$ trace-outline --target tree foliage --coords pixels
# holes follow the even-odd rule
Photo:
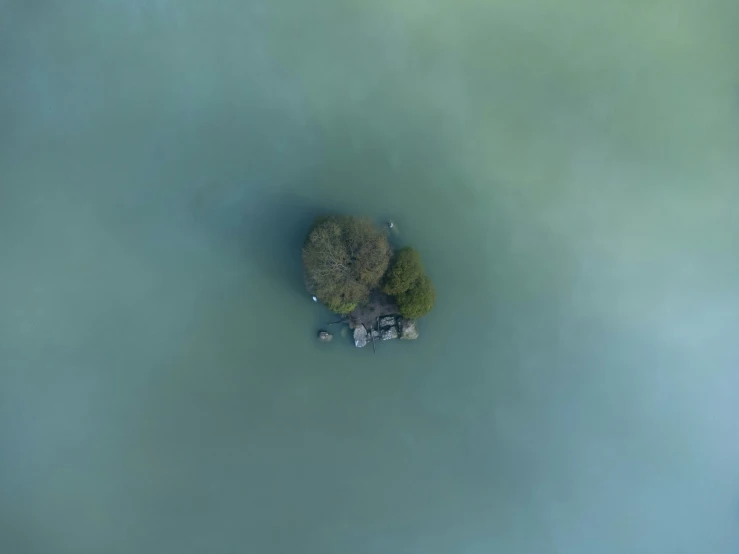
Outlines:
[[[396,300],[400,311],[403,316],[409,318],[417,318],[425,315],[431,311],[434,305],[436,297],[436,293],[434,285],[429,277],[422,275],[413,285],[413,286],[404,292],[397,295]]]
[[[344,314],[352,311],[358,303],[365,301],[368,297],[370,290],[378,286],[387,269],[391,253],[391,249],[386,236],[374,226],[370,219],[349,217],[324,217],[317,220],[307,238],[303,248],[303,258],[307,287],[318,299],[333,311]]]
[[[396,253],[385,276],[383,289],[385,293],[392,295],[397,295],[405,292],[413,286],[416,281],[423,275],[424,271],[419,252],[411,247],[405,247]]]

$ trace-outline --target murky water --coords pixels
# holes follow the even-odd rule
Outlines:
[[[0,551],[10,553],[448,553],[734,553],[739,549],[739,346],[739,258],[737,254],[739,183],[739,10],[735,2],[534,0],[404,2],[131,0],[3,1],[0,12]],[[396,221],[397,241],[417,246],[440,293],[436,311],[421,323],[422,340],[356,351],[347,340],[319,346],[314,331],[332,319],[302,289],[299,254],[302,237],[313,216],[327,212],[359,213]]]

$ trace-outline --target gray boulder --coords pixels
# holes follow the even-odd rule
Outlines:
[[[419,333],[417,329],[416,321],[413,319],[406,319],[404,318],[401,322],[400,326],[401,328],[400,333],[401,339],[410,340],[414,340],[419,337]]]
[[[381,328],[385,328],[393,326],[397,323],[394,316],[384,316],[379,319],[379,327]]]
[[[367,340],[368,336],[367,331],[363,324],[354,329],[354,333],[353,338],[354,338],[355,346],[359,348],[365,347],[367,344]]]
[[[325,330],[321,330],[318,334],[318,339],[323,342],[329,342],[333,339],[333,335]]]
[[[381,334],[381,340],[390,340],[398,338],[398,332],[397,327],[393,325],[390,328],[382,329]]]

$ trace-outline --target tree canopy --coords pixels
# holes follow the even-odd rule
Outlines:
[[[349,313],[360,303],[366,301],[371,289],[378,287],[381,280],[387,269],[391,254],[391,249],[386,236],[369,219],[342,216],[338,217],[325,217],[317,219],[306,240],[303,249],[303,258],[307,288],[332,311],[343,314]]]
[[[400,311],[403,316],[409,318],[417,318],[425,315],[431,311],[434,305],[436,297],[436,293],[435,288],[430,278],[423,274],[409,289],[397,295],[396,300]]]
[[[411,247],[405,247],[398,251],[393,258],[389,268],[385,276],[383,291],[388,294],[393,295],[397,295],[405,292],[413,286],[423,274],[424,270],[419,253]]]

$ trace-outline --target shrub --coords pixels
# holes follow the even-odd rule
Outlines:
[[[370,290],[378,286],[388,266],[391,251],[387,238],[369,219],[349,217],[324,217],[317,219],[306,240],[303,249],[303,258],[307,289],[331,310],[343,314],[351,312],[357,304],[367,300]]]
[[[406,247],[397,252],[392,261],[390,267],[385,276],[383,292],[392,295],[397,295],[406,291],[422,276],[424,272],[423,267],[419,253],[411,247]]]
[[[357,303],[345,302],[340,299],[331,299],[326,302],[326,306],[332,311],[338,314],[346,315],[350,313],[357,307]]]
[[[423,274],[414,284],[410,289],[396,296],[396,300],[400,311],[403,316],[409,318],[415,318],[423,316],[430,312],[434,305],[436,297],[436,291],[431,279]]]

